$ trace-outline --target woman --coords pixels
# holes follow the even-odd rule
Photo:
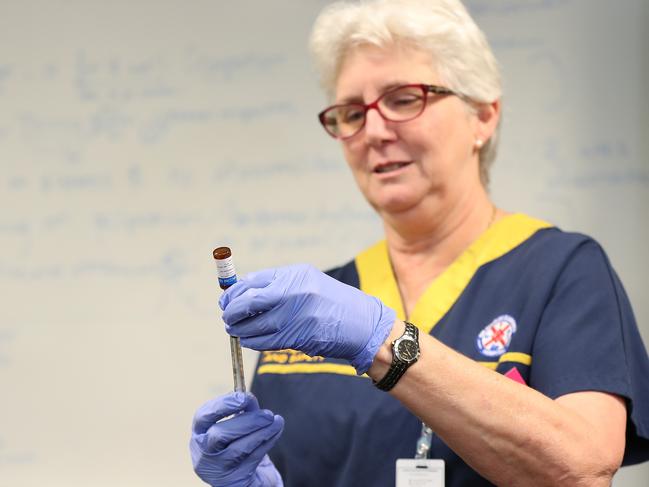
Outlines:
[[[252,389],[259,401],[250,395],[231,394],[214,399],[197,411],[191,443],[192,456],[197,474],[211,485],[297,485],[320,486],[394,486],[396,460],[421,454],[445,460],[446,486],[518,485],[607,487],[620,464],[644,461],[649,457],[649,361],[624,292],[600,247],[589,237],[563,232],[542,221],[496,209],[487,192],[489,168],[494,157],[501,110],[499,70],[483,35],[458,0],[378,0],[359,4],[335,4],[325,9],[314,26],[312,47],[321,70],[324,87],[334,102],[319,115],[326,132],[339,140],[359,188],[383,221],[386,239],[328,275],[304,265],[261,271],[248,276],[225,293],[221,301],[228,332],[241,337],[242,345],[262,351]],[[432,439],[422,433],[422,421],[432,429]],[[227,422],[219,419],[240,412]]]

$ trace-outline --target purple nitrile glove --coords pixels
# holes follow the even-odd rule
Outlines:
[[[332,278],[309,265],[302,264],[273,269],[269,269],[247,275],[223,294],[220,300],[227,333],[240,337],[242,346],[258,350],[296,349],[310,355],[347,359],[360,375],[369,369],[378,350],[389,334],[396,318],[395,311],[385,306],[380,300]]]
[[[198,409],[194,418],[190,443],[190,451],[195,472],[202,480],[215,487],[282,487],[283,483],[281,477],[267,454],[280,436],[283,429],[284,421],[282,417],[260,408],[254,395],[235,392],[217,397],[206,403]]]

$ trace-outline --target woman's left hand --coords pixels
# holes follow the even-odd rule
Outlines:
[[[388,336],[396,319],[395,311],[387,307],[378,299],[368,295],[353,287],[339,282],[309,265],[293,265],[249,274],[227,290],[219,300],[228,334],[241,337],[241,345],[258,350],[296,349],[312,356],[321,356],[347,359],[356,369],[358,374],[364,373],[370,366],[378,349]]]

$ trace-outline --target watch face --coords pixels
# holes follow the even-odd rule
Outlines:
[[[418,357],[418,346],[414,340],[403,340],[398,343],[397,352],[399,358],[407,362],[414,360]]]

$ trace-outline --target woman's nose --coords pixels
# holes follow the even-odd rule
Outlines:
[[[385,120],[376,108],[372,108],[367,111],[364,130],[366,139],[369,144],[373,144],[382,143],[386,141],[393,140],[396,138],[396,134],[392,126],[392,122]]]

